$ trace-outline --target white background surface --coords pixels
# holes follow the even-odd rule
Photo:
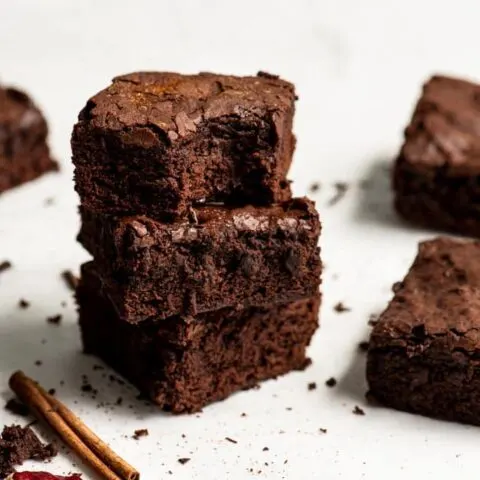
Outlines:
[[[240,479],[247,478],[330,479],[477,478],[479,429],[426,419],[367,405],[364,399],[364,354],[357,353],[357,343],[368,338],[368,316],[382,310],[390,297],[390,284],[402,278],[414,255],[417,241],[434,233],[411,230],[398,222],[391,209],[387,170],[400,144],[401,136],[422,83],[432,72],[445,72],[480,79],[478,55],[480,5],[476,0],[448,2],[410,0],[254,1],[130,1],[0,0],[0,79],[27,89],[44,109],[51,126],[51,145],[63,171],[0,197],[0,259],[11,259],[15,268],[0,275],[0,393],[9,399],[7,380],[12,370],[20,368],[51,388],[109,443],[141,471],[143,480],[176,479]],[[176,417],[163,414],[135,399],[135,390],[106,382],[92,367],[97,361],[81,353],[73,300],[58,275],[64,268],[76,269],[88,257],[74,241],[78,226],[70,160],[69,136],[77,114],[89,96],[107,85],[113,75],[143,69],[191,72],[206,70],[249,75],[260,69],[277,73],[296,83],[299,95],[296,122],[298,147],[291,175],[296,193],[305,194],[313,181],[321,182],[321,190],[314,195],[325,227],[321,242],[325,264],[322,326],[309,350],[314,363],[308,370],[263,384],[261,389],[238,394],[226,401],[207,408],[200,415]],[[58,473],[81,469],[76,458],[64,454],[49,466],[31,465]],[[345,198],[335,206],[327,206],[338,180],[351,184]],[[99,393],[96,401],[80,392],[81,374],[87,374]],[[60,327],[47,325],[45,317],[62,313],[65,319]],[[149,428],[150,435],[135,442],[131,437],[134,429]],[[341,300],[353,310],[340,315],[333,312],[333,306]],[[97,407],[99,402],[114,403],[119,395],[124,397],[123,407]],[[0,409],[0,425],[19,420]],[[29,310],[18,310],[17,303],[22,296],[32,302]],[[332,375],[340,381],[337,387],[329,390],[323,383]],[[364,417],[351,414],[356,404],[365,409]],[[363,179],[373,183],[367,191],[358,187]],[[307,383],[317,381],[316,391],[307,391]],[[178,463],[180,457],[192,458],[185,466]],[[226,435],[238,441],[235,445],[225,440]],[[43,203],[50,197],[55,199],[50,207]],[[85,469],[84,478],[95,478]]]

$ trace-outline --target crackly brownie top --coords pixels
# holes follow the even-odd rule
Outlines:
[[[230,116],[245,117],[249,112],[254,117],[270,116],[275,124],[280,114],[292,109],[295,97],[294,86],[274,75],[263,73],[249,77],[241,77],[202,73],[195,75],[184,75],[166,72],[138,72],[114,78],[111,85],[91,98],[79,116],[79,120],[89,122],[95,127],[112,131],[123,131],[133,128],[143,128],[143,144],[153,132],[161,131],[173,141],[195,131],[201,122]]]
[[[404,347],[408,342],[421,343],[426,339],[445,336],[458,348],[472,350],[480,347],[480,241],[458,240],[443,237],[420,244],[418,254],[404,281],[394,286],[395,295],[373,331],[371,347],[397,346]]]
[[[17,130],[27,130],[35,125],[44,123],[43,117],[28,95],[21,91],[13,88],[6,88],[0,87],[0,142],[4,134],[12,133]]]
[[[424,168],[437,168],[445,165],[451,173],[466,174],[480,171],[480,85],[457,79],[441,76],[434,76],[424,85],[422,95],[417,104],[411,123],[405,133],[405,140],[401,157],[408,162]]]
[[[297,198],[287,202],[269,207],[259,207],[249,206],[238,208],[210,205],[193,208],[188,219],[181,220],[173,224],[165,224],[143,216],[127,217],[120,219],[118,224],[119,232],[128,232],[131,246],[142,248],[155,244],[160,238],[164,239],[166,234],[171,242],[179,244],[196,243],[204,239],[221,238],[227,235],[236,236],[246,234],[262,235],[266,233],[279,232],[287,236],[302,234],[310,236],[318,236],[320,231],[320,223],[313,202],[305,198]]]

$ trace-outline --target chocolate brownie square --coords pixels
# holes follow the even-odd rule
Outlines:
[[[463,80],[439,76],[435,76],[424,85],[423,93],[416,107],[412,120],[405,133],[405,141],[395,165],[394,177],[395,205],[398,212],[406,219],[418,225],[473,236],[480,236],[480,86]]]
[[[176,316],[160,321],[154,320],[133,326],[119,318],[111,303],[102,293],[102,287],[93,264],[89,263],[84,266],[77,293],[83,342],[85,351],[100,357],[128,379],[162,408],[177,413],[198,411],[208,404],[225,398],[236,391],[252,387],[260,381],[305,368],[309,363],[305,350],[318,326],[319,293],[307,299],[269,307],[252,307],[241,310],[226,308],[193,316]]]
[[[291,195],[289,185],[285,178],[291,162],[295,141],[292,131],[295,95],[293,85],[272,75],[259,73],[257,77],[237,77],[211,74],[185,75],[170,73],[139,72],[115,78],[110,86],[90,99],[80,114],[71,136],[76,185],[82,204],[90,210],[112,214],[144,214],[156,219],[167,220],[183,215],[193,203],[205,201],[226,202],[232,204],[254,203],[261,205],[287,200]]]
[[[164,223],[142,216],[114,218],[82,209],[82,223],[79,240],[94,257],[103,281],[103,291],[116,305],[119,315],[127,321],[134,323],[153,317],[165,318],[178,314],[194,314],[226,307],[258,306],[312,296],[318,291],[321,269],[318,241],[320,232],[320,222],[313,203],[304,197],[268,207],[251,207],[235,208],[205,205],[191,210],[191,217],[174,223]]]
[[[47,172],[59,169],[56,162],[52,160],[47,143],[47,135],[48,131],[46,121],[39,110],[28,96],[23,92],[13,88],[0,87],[0,193],[34,179]]]
[[[367,363],[367,376],[372,396],[389,407],[435,417],[480,425],[480,242],[461,241],[445,238],[439,238],[421,244],[415,261],[404,281],[395,287],[394,297],[372,332]]]

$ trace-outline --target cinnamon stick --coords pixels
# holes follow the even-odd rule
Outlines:
[[[21,371],[17,371],[11,377],[9,383],[11,388],[23,403],[33,411],[36,415],[45,420],[60,437],[69,445],[72,450],[106,480],[139,480],[140,476],[136,470],[114,452],[72,412],[56,398],[49,394],[40,386]]]

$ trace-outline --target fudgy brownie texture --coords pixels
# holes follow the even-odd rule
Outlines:
[[[394,176],[395,202],[396,209],[405,219],[422,226],[474,236],[480,236],[480,86],[466,81],[436,75],[424,85],[423,93],[416,107],[412,120],[405,133],[405,141],[395,165]]]
[[[480,242],[471,242],[440,238],[420,244],[418,256],[402,284],[396,284],[394,297],[372,332],[368,354],[367,375],[371,393],[377,400],[393,408],[445,419],[480,425]]]
[[[318,291],[321,269],[318,241],[320,232],[320,223],[313,202],[303,198],[270,207],[251,207],[235,208],[207,206],[192,209],[191,218],[171,224],[158,222],[142,216],[116,218],[90,212],[82,208],[82,224],[79,240],[93,255],[102,280],[104,293],[110,297],[122,318],[133,323],[153,317],[165,318],[178,314],[195,314],[227,307],[259,306],[313,296]]]
[[[285,178],[290,165],[295,144],[292,128],[295,94],[293,85],[272,75],[259,73],[257,77],[239,77],[209,74],[187,75],[168,73],[141,72],[117,77],[109,87],[91,98],[80,114],[72,136],[72,147],[76,186],[83,205],[92,210],[112,214],[144,214],[164,221],[186,213],[191,204],[207,200],[241,205],[246,203],[265,204],[287,200],[291,195],[289,185]]]
[[[11,88],[0,88],[0,193],[11,188],[36,178],[46,172],[59,169],[57,163],[51,159],[47,141],[48,131],[46,121],[39,110],[24,92]]]
[[[311,298],[265,308],[249,308],[242,310],[227,308],[194,316],[176,316],[160,321],[146,322],[140,325],[131,325],[118,317],[110,301],[101,294],[101,286],[91,264],[86,264],[77,292],[84,351],[97,355],[126,377],[163,409],[177,413],[198,411],[209,403],[223,399],[236,391],[252,387],[260,381],[305,368],[309,363],[305,350],[318,325],[319,293]]]

